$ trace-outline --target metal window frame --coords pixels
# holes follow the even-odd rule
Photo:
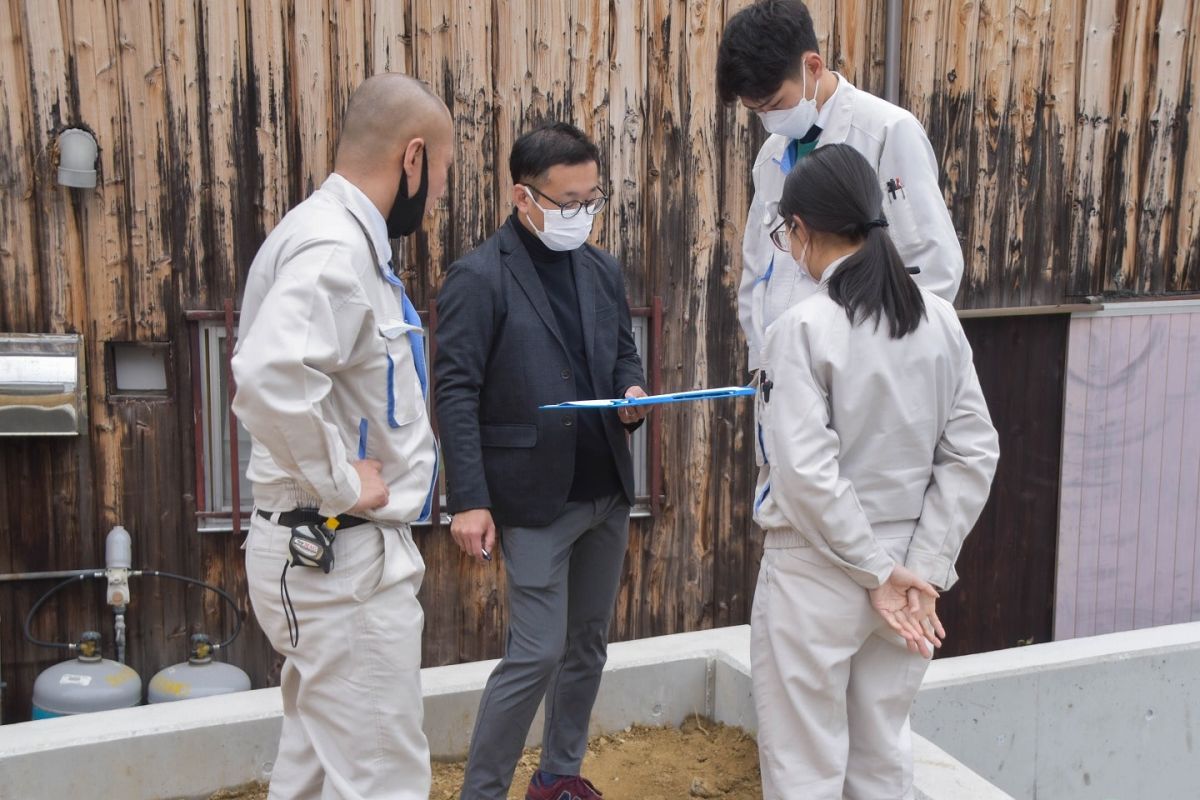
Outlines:
[[[138,402],[169,402],[174,399],[175,373],[175,358],[169,341],[143,341],[109,340],[104,343],[104,359],[106,390],[106,398],[109,403]],[[163,354],[164,366],[165,388],[158,390],[118,390],[117,377],[117,351],[123,347],[136,347],[149,349]]]
[[[239,448],[237,419],[232,409],[232,402],[236,389],[232,371],[232,360],[238,314],[231,299],[225,299],[222,311],[202,310],[185,312],[192,346],[191,368],[194,434],[197,532],[205,533],[242,532],[247,509],[242,509],[239,473]],[[213,489],[223,506],[224,497],[213,478],[215,467],[220,458],[223,443],[218,425],[214,424],[219,415],[212,412],[216,403],[222,403],[231,433],[226,467],[230,476],[229,509],[213,509]],[[227,378],[227,391],[224,397],[216,397],[214,387],[219,387],[222,370]],[[220,359],[211,357],[215,347],[223,350]],[[205,323],[224,323],[219,326]]]

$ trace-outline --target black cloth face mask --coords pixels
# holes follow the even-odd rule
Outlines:
[[[408,193],[407,173],[402,167],[402,174],[397,194],[386,220],[388,238],[395,239],[411,235],[419,229],[424,215],[428,189],[428,165],[427,150],[422,155],[421,179],[416,194],[410,197]]]

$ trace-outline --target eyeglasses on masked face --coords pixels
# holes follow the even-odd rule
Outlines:
[[[599,213],[607,204],[608,196],[602,192],[597,196],[583,201],[575,200],[561,203],[550,197],[532,185],[526,184],[528,190],[558,207],[565,219],[573,218],[582,210],[593,216]]]
[[[795,224],[790,220],[785,219],[778,224],[770,233],[770,237],[775,247],[779,250],[790,254],[791,250],[791,234]]]

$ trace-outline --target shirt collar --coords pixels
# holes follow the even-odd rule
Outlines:
[[[321,189],[329,192],[335,196],[366,229],[370,236],[378,268],[386,277],[391,271],[389,266],[392,250],[385,219],[371,200],[355,185],[342,175],[334,172],[323,183]]]
[[[837,73],[833,73],[838,80],[835,90],[821,107],[815,124],[820,127],[823,131],[828,129],[830,120],[833,113],[838,95],[847,82]]]
[[[824,271],[819,282],[818,286],[823,287],[827,286],[831,278],[840,266],[854,253],[851,253],[838,258],[831,262]]]

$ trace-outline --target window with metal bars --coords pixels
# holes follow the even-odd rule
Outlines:
[[[195,447],[196,502],[197,530],[205,533],[242,532],[254,507],[246,474],[253,442],[249,434],[237,421],[230,407],[233,395],[230,362],[236,338],[237,313],[227,301],[224,311],[187,311],[191,337]],[[630,445],[634,461],[636,499],[633,516],[652,516],[661,496],[660,479],[659,414],[651,414],[647,423],[631,436]],[[662,303],[657,297],[650,305],[631,309],[633,335],[647,373],[648,393],[660,392],[658,356],[662,325]],[[435,303],[429,311],[420,311],[425,330],[427,363],[433,364],[437,318]],[[448,524],[449,518],[440,511],[445,504],[444,469],[432,516],[426,526]],[[436,429],[430,400],[431,419]]]

